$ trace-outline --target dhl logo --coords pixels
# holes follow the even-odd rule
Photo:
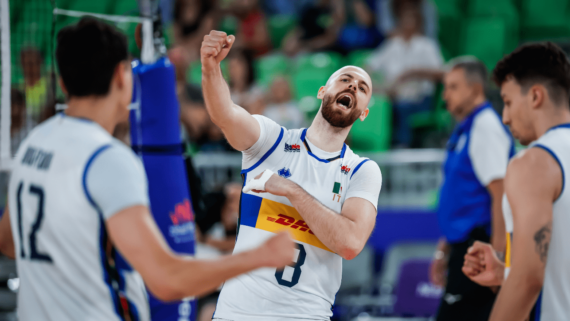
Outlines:
[[[349,173],[351,169],[348,166],[344,165],[341,168],[341,172],[345,174],[348,174]]]
[[[194,219],[194,215],[192,210],[191,205],[188,199],[185,199],[182,203],[176,204],[174,211],[174,213],[170,212],[170,218],[173,223],[173,224],[178,225],[187,222],[193,221]]]
[[[293,217],[287,216],[283,214],[279,214],[277,219],[273,217],[268,216],[266,220],[287,226],[288,226],[293,229],[297,229],[302,232],[307,232],[313,235],[315,235],[314,234],[303,220],[295,220]]]
[[[289,231],[293,239],[322,249],[328,251],[333,252],[325,246],[312,231],[295,208],[278,202],[267,199],[263,199],[260,205],[254,227],[263,230],[276,233],[283,230]]]

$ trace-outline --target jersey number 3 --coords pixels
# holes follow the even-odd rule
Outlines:
[[[290,281],[284,280],[283,275],[284,270],[276,270],[275,277],[278,283],[283,286],[292,287],[296,285],[299,281],[301,273],[301,267],[304,263],[306,258],[306,252],[304,246],[301,244],[296,244],[299,250],[299,254],[297,260],[294,264],[288,266],[294,268],[294,271]]]
[[[44,191],[42,187],[30,184],[29,193],[36,196],[38,199],[38,209],[35,221],[32,225],[30,234],[29,235],[29,244],[30,248],[29,253],[29,260],[42,261],[52,263],[51,256],[38,252],[36,236],[41,226],[44,214]],[[17,206],[18,232],[20,243],[20,254],[21,258],[26,258],[26,254],[24,250],[23,242],[22,221],[22,202],[23,182],[20,182],[17,192]]]

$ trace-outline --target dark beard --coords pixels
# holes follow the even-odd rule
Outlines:
[[[331,95],[325,95],[322,104],[321,112],[325,120],[328,121],[331,126],[339,128],[345,128],[351,126],[359,117],[361,113],[356,109],[356,96],[353,103],[349,114],[345,116],[342,113],[342,111],[334,111],[333,106],[339,96],[347,92],[348,91],[344,91],[339,93],[334,97]]]

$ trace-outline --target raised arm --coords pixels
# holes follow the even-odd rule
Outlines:
[[[201,51],[202,73],[202,86],[206,107],[211,118],[214,123],[221,128],[226,138],[232,147],[239,151],[243,151],[254,145],[260,136],[260,127],[258,123],[248,111],[232,102],[229,88],[224,79],[221,72],[220,63],[228,54],[235,40],[233,35],[227,36],[226,32],[216,31],[212,30],[210,34],[205,36],[202,45]]]
[[[552,229],[552,207],[562,188],[562,172],[555,160],[544,150],[537,148],[531,148],[521,157],[513,160],[509,166],[505,180],[505,188],[507,196],[513,215],[514,227],[512,251],[511,270],[500,291],[489,321],[521,321],[527,318],[542,288]]]
[[[10,221],[10,216],[8,208],[6,205],[3,215],[0,220],[0,253],[12,259],[16,258],[15,257],[15,251]]]
[[[108,219],[106,225],[112,242],[127,260],[141,275],[150,291],[160,299],[166,301],[170,301],[203,294],[215,289],[228,279],[261,267],[272,267],[281,268],[292,262],[295,249],[294,244],[286,232],[274,236],[261,246],[252,250],[214,260],[197,260],[190,257],[178,256],[171,251],[155,223],[146,206],[138,205],[123,210]]]

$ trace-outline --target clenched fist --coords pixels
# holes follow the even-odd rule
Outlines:
[[[203,70],[209,71],[218,66],[221,61],[227,56],[232,46],[235,41],[235,36],[232,35],[228,36],[225,32],[212,30],[208,35],[204,36],[201,49],[201,61]]]
[[[291,238],[288,232],[283,231],[269,239],[262,245],[258,249],[258,257],[263,261],[262,266],[269,267],[281,268],[292,263],[294,258],[296,245]]]

